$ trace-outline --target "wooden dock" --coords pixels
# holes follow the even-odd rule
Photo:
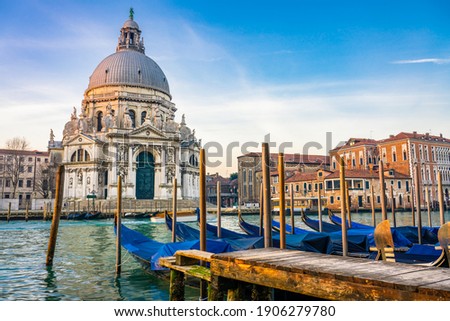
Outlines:
[[[276,289],[292,293],[296,293],[320,299],[335,300],[450,300],[450,269],[443,268],[387,262],[290,250],[282,250],[274,248],[267,248],[218,254],[196,251],[183,251],[177,252],[175,257],[161,259],[160,264],[169,268],[177,273],[174,279],[180,281],[180,276],[186,274],[201,278],[209,282],[209,300],[221,300],[226,297],[230,300],[248,300],[252,297],[243,295],[243,289],[248,286],[259,287],[258,292],[263,294],[263,298],[267,297],[265,289]],[[203,267],[201,273],[197,267],[199,260],[209,262],[210,267],[209,271]],[[178,288],[178,296],[171,297],[172,301],[183,299]],[[174,285],[172,281],[171,290],[184,284]],[[189,271],[196,271],[192,275]]]

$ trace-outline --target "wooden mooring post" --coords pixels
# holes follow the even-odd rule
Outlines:
[[[264,217],[264,193],[263,184],[261,181],[260,188],[260,201],[259,220],[259,236],[263,236]]]
[[[271,203],[271,196],[270,173],[270,156],[269,147],[268,143],[262,143],[262,161],[263,183],[263,192],[264,214],[264,248],[272,247],[272,226]]]
[[[438,197],[439,203],[440,221],[440,226],[444,225],[445,224],[444,209],[444,197],[442,183],[442,174],[439,170],[437,180],[438,178]]]
[[[345,181],[345,166],[344,159],[342,156],[340,159],[340,184],[341,206],[341,219],[342,225],[341,223],[342,233],[342,246],[343,256],[348,256],[347,230],[347,225],[346,206],[347,198],[346,200]]]
[[[8,223],[10,221],[11,213],[11,202],[9,202],[8,205],[7,220]]]
[[[207,216],[206,197],[206,171],[205,150],[200,148],[200,169],[199,196],[200,218],[200,251],[207,251],[206,240],[206,220]],[[200,280],[200,300],[205,300],[207,297],[207,284],[204,280]],[[201,261],[201,266],[205,266],[207,262]]]
[[[57,170],[56,177],[56,183],[55,198],[53,216],[50,232],[47,254],[46,262],[46,266],[53,266],[53,261],[55,250],[58,231],[60,218],[63,199],[64,174],[64,169],[63,165],[59,165]]]
[[[26,204],[25,219],[26,222],[28,222],[29,216],[29,203],[27,200]]]
[[[393,227],[396,228],[396,204],[393,191],[393,187],[391,184],[390,188],[390,192],[391,208],[393,224]]]
[[[173,178],[172,199],[172,209],[173,207],[172,214],[172,242],[176,242],[177,219],[177,178],[175,177]]]
[[[382,216],[382,220],[388,220],[386,206],[386,191],[384,173],[384,165],[382,160],[380,160],[379,163],[379,171],[380,191],[381,204]]]
[[[351,199],[349,193],[349,188],[348,183],[349,182],[345,181],[345,201],[347,216],[348,220],[349,221],[345,223],[348,224],[348,228],[350,228],[352,227],[351,222],[352,222],[351,213]]]
[[[430,191],[428,187],[429,186],[425,186],[425,193],[426,197],[427,209],[428,226],[431,227],[432,225],[431,209],[430,198]]]
[[[419,164],[416,164],[415,169],[415,175],[414,180],[415,178],[415,193],[416,197],[417,213],[417,218],[418,238],[418,243],[422,245],[422,228],[421,207],[421,196],[420,177],[419,179],[420,171]]]
[[[319,228],[319,232],[321,232],[323,231],[322,222],[323,218],[322,217],[322,210],[321,193],[321,187],[319,182],[318,187],[318,212]]]
[[[221,220],[221,183],[219,179],[217,182],[216,189],[218,190],[216,191],[217,209],[217,237],[220,238],[222,237]]]
[[[286,228],[285,205],[285,181],[284,158],[284,154],[279,152],[278,157],[278,164],[279,186],[279,210],[280,232],[280,249],[286,249]]]
[[[290,184],[290,218],[291,230],[291,234],[295,234],[295,223],[294,212],[295,208],[294,201],[294,185],[292,184]]]
[[[373,185],[373,181],[372,179],[371,186],[371,201],[372,219],[372,224],[375,228],[376,227],[376,223],[375,206],[375,197]]]
[[[121,273],[121,223],[122,201],[122,177],[119,175],[117,179],[117,207],[115,215],[115,221],[114,219],[116,230],[116,258],[115,273],[116,277],[119,277]]]

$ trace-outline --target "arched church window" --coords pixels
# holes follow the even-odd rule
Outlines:
[[[147,112],[145,111],[144,110],[141,114],[141,125],[144,124],[146,116],[147,116]]]
[[[102,129],[102,122],[103,114],[102,112],[98,112],[97,117],[97,130],[99,133]]]
[[[80,148],[77,152],[77,161],[79,162],[83,161],[83,150],[81,149]]]
[[[86,161],[90,161],[90,155],[89,154],[85,149],[84,154],[84,160]]]
[[[132,127],[134,128],[136,127],[136,123],[135,122],[136,118],[135,111],[131,110],[129,110],[129,115],[131,119],[132,123]]]
[[[196,157],[194,156],[196,155],[191,155],[189,161],[190,165],[195,166],[197,167],[198,165],[198,161]]]
[[[71,162],[75,162],[76,160],[77,152],[74,152],[71,157]]]

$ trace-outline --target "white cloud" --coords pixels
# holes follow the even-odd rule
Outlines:
[[[448,64],[450,63],[450,59],[434,58],[422,58],[424,59],[420,59],[402,60],[394,61],[391,63],[396,64],[420,64],[424,63],[441,64]]]

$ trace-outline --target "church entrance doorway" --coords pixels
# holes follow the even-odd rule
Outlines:
[[[136,199],[154,199],[154,159],[153,155],[149,152],[142,152],[138,155],[137,160],[136,187]]]

